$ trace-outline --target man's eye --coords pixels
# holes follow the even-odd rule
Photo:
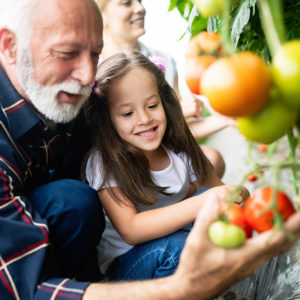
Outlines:
[[[65,52],[61,51],[63,52],[58,52],[58,56],[63,59],[71,59],[76,57],[78,53],[79,52],[73,51],[69,52]]]
[[[93,58],[97,60],[99,59],[100,53],[96,52],[93,52],[92,55]]]

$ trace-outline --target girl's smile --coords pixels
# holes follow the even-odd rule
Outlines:
[[[149,139],[148,140],[152,139],[157,135],[158,131],[158,127],[154,127],[152,128],[135,134],[145,139]]]

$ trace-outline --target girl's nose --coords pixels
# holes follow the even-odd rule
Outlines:
[[[140,111],[139,114],[139,124],[147,124],[152,121],[152,117],[151,116],[147,111],[143,110],[144,111]]]

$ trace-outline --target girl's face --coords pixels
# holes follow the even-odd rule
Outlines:
[[[118,133],[121,138],[130,144],[143,151],[147,156],[147,153],[157,150],[161,144],[166,129],[167,121],[161,100],[157,89],[157,85],[154,76],[148,71],[142,68],[136,68],[131,70],[125,75],[113,82],[108,91],[109,107],[111,120]]]
[[[141,36],[145,33],[144,24],[145,10],[140,0],[109,0],[104,9],[102,13],[105,33],[107,33],[110,37],[116,41],[130,42],[134,42]]]

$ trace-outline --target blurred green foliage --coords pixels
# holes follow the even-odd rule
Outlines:
[[[261,25],[256,2],[258,0],[235,0],[233,5],[230,17],[231,40],[237,52],[248,50],[253,51],[263,56],[265,60],[270,61],[270,54],[267,46],[266,41]],[[187,21],[187,30],[183,34],[189,33],[193,36],[204,30],[216,32],[221,32],[222,24],[222,17],[205,18],[199,13],[191,0],[170,0],[169,11],[177,9],[182,17]],[[298,38],[300,38],[300,0],[283,0],[282,3],[281,8],[283,12],[285,27],[285,36],[287,40]]]

